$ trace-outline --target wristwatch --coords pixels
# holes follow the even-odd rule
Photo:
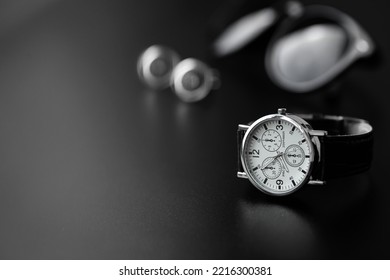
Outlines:
[[[371,164],[373,143],[373,128],[367,121],[355,118],[338,116],[308,114],[302,115],[287,113],[285,108],[280,108],[277,113],[262,117],[247,125],[239,124],[237,133],[238,141],[238,177],[248,179],[259,190],[270,195],[281,196],[291,194],[306,184],[313,185],[324,185],[326,180],[358,173],[368,170]]]

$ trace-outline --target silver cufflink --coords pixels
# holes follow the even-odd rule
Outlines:
[[[180,59],[179,55],[174,51],[169,48],[163,46],[157,45],[153,45],[148,48],[140,55],[137,63],[137,67],[138,75],[141,81],[151,88],[161,90],[169,87],[172,73],[172,71],[177,64],[179,63]]]
[[[186,102],[194,102],[199,101],[206,97],[211,91],[219,87],[219,78],[217,72],[213,69],[209,68],[206,64],[196,59],[192,58],[187,58],[178,63],[173,70],[171,78],[171,86],[176,95],[182,100]]]
[[[184,102],[196,102],[203,99],[213,90],[219,88],[220,82],[217,71],[211,68],[201,61],[193,58],[188,58],[180,61],[179,55],[174,51],[166,47],[158,45],[153,45],[146,49],[139,57],[137,65],[138,75],[141,81],[148,86],[157,90],[161,90],[170,86],[173,92]]]

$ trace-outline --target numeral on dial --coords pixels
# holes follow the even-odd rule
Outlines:
[[[260,155],[260,150],[258,149],[253,149],[250,153],[249,151],[249,155],[253,155],[251,156],[254,157],[258,158]]]

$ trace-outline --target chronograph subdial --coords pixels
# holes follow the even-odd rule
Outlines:
[[[280,162],[277,158],[269,157],[264,160],[261,169],[264,175],[265,176],[269,179],[275,179],[279,177],[282,171],[282,167]]]
[[[267,129],[263,134],[261,138],[261,142],[264,148],[268,151],[273,152],[279,149],[282,143],[282,139],[280,135],[277,131],[272,129]]]
[[[305,158],[305,154],[303,150],[299,145],[294,144],[289,146],[288,146],[284,154],[284,157],[286,161],[289,165],[293,167],[297,167],[301,165],[304,162]]]

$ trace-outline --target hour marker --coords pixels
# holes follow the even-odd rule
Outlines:
[[[311,156],[307,155],[306,154],[305,158],[309,158]]]
[[[306,171],[302,169],[301,171],[305,174],[308,173]]]
[[[268,180],[266,177],[265,180],[264,179],[263,183],[266,184]]]
[[[296,128],[297,127],[293,126],[291,131],[294,132],[294,131]]]
[[[292,180],[292,183],[295,187],[296,185],[296,184],[294,180]]]
[[[253,138],[256,140],[260,139],[258,138],[257,137],[253,135]]]
[[[257,167],[256,167],[251,170],[254,171],[255,171],[259,168]]]
[[[278,187],[279,191],[281,188],[280,184]]]
[[[278,124],[281,124],[281,121],[279,119]]]
[[[264,126],[265,130],[269,130],[268,129],[266,125],[265,123]]]
[[[304,139],[300,142],[303,143],[307,140],[305,139]]]

